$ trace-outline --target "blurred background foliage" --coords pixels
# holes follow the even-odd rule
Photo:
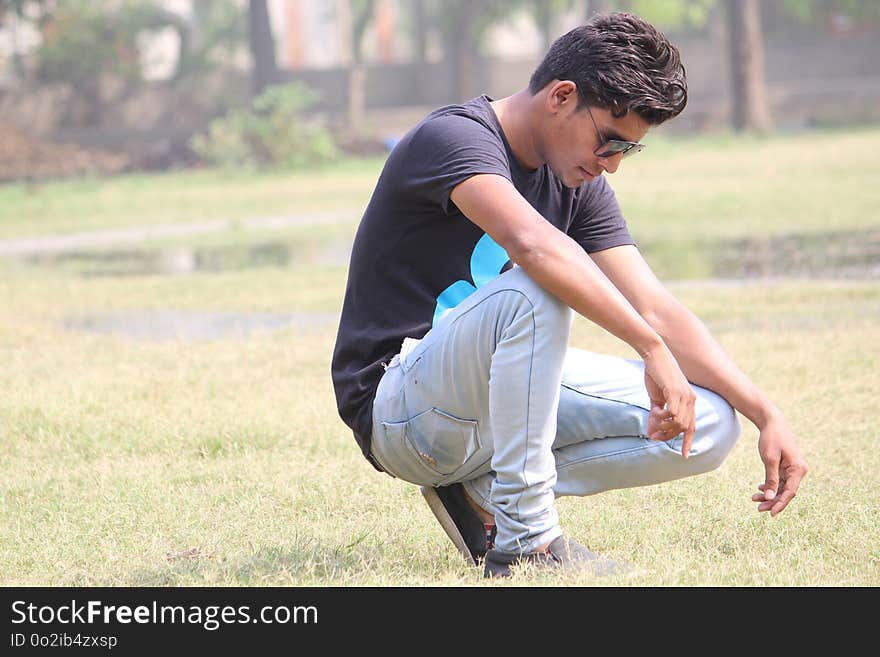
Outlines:
[[[824,122],[857,123],[880,120],[880,80],[868,62],[877,59],[880,3],[866,0],[409,0],[105,0],[0,0],[0,181],[39,175],[25,164],[58,143],[81,146],[83,162],[108,161],[101,150],[126,158],[124,169],[158,169],[199,164],[294,168],[330,162],[338,154],[379,155],[430,108],[486,93],[500,97],[525,85],[531,70],[555,38],[598,11],[621,10],[637,13],[669,33],[681,47],[691,82],[691,106],[670,130],[767,132]],[[27,157],[9,147],[29,140],[33,147]],[[816,51],[809,72],[801,64]]]
[[[339,154],[332,135],[325,127],[305,119],[305,111],[313,105],[318,96],[314,91],[299,83],[266,87],[260,95],[254,99],[251,108],[233,110],[224,116],[211,122],[206,133],[196,135],[192,141],[194,151],[208,163],[225,168],[245,167],[252,168],[275,167],[297,169],[322,165],[336,160]]]

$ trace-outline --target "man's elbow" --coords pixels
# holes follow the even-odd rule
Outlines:
[[[513,232],[506,236],[504,247],[512,261],[527,271],[533,267],[539,267],[555,257],[560,257],[554,246],[553,242],[542,228],[529,227]]]
[[[533,242],[521,241],[512,242],[507,250],[511,260],[528,271],[532,268],[546,261],[546,251]]]

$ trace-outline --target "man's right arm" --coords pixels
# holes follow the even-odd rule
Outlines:
[[[696,396],[671,353],[655,330],[648,324],[577,243],[550,223],[533,208],[505,177],[487,174],[472,176],[452,189],[450,198],[467,217],[492,237],[535,282],[580,314],[633,347],[643,360],[646,368],[646,383],[653,408],[666,407],[659,417],[685,433],[682,452],[687,458],[695,428],[694,404]]]

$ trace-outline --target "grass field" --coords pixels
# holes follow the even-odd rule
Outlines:
[[[487,584],[459,558],[413,487],[376,472],[365,461],[335,411],[328,364],[346,275],[344,263],[308,257],[289,263],[173,274],[101,271],[102,264],[0,262],[0,585],[492,585],[879,585],[880,581],[880,437],[875,406],[880,373],[880,285],[875,277],[738,280],[697,279],[708,260],[681,270],[677,262],[710,243],[730,245],[741,239],[807,233],[819,236],[810,248],[821,249],[823,236],[851,230],[871,236],[880,223],[879,129],[755,140],[657,140],[615,176],[619,198],[646,253],[656,253],[664,275],[686,271],[692,278],[669,284],[700,315],[745,371],[786,411],[812,469],[797,499],[775,520],[756,512],[750,497],[763,476],[754,429],[747,424],[740,442],[720,469],[701,477],[558,503],[566,531],[593,549],[637,566],[634,574],[602,580],[524,573],[510,582]],[[105,228],[343,209],[359,214],[381,164],[376,161],[353,163],[306,176],[200,172],[0,187],[0,239]],[[122,315],[144,320],[169,309],[196,318],[219,312],[255,317],[271,313],[299,313],[315,320],[242,338],[152,341],[70,328],[71,318]],[[149,248],[350,239],[356,223],[346,220],[337,225],[258,232],[230,230],[208,236],[159,240]],[[627,347],[580,319],[572,336],[576,346],[630,356]]]

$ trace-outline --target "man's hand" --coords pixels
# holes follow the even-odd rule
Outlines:
[[[647,432],[650,439],[666,441],[684,433],[682,444],[682,457],[688,457],[695,432],[695,409],[696,395],[669,350],[662,343],[659,348],[654,350],[645,356],[645,384],[651,403]]]
[[[794,435],[781,415],[775,415],[761,430],[758,444],[759,454],[765,466],[765,482],[758,485],[759,493],[752,495],[752,501],[757,502],[759,512],[770,511],[771,518],[783,511],[796,494],[802,479],[807,473],[808,467],[796,443]]]

